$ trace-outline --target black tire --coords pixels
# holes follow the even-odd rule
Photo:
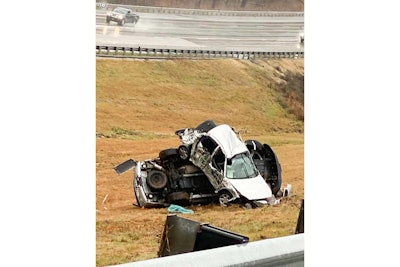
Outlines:
[[[172,157],[178,157],[179,155],[177,149],[173,148],[169,149],[168,149],[160,151],[159,156],[160,160],[163,161],[170,159]]]
[[[272,149],[268,144],[264,144],[263,147],[265,151],[265,157],[269,159],[268,162],[267,166],[268,170],[272,175],[272,177],[268,177],[266,180],[268,184],[270,184],[271,189],[273,194],[276,195],[279,191],[281,187],[282,183],[282,179],[281,172],[282,172],[280,163],[275,153]]]
[[[282,180],[281,175],[278,175],[277,179],[272,183],[270,183],[271,190],[274,196],[276,196],[279,191],[280,191],[282,183]]]
[[[167,196],[168,203],[172,204],[183,205],[181,206],[186,206],[190,204],[190,197],[188,193],[186,192],[173,192]]]
[[[160,190],[164,188],[167,184],[168,180],[167,176],[164,172],[157,170],[151,170],[148,175],[146,181],[149,186],[153,189],[156,190]]]
[[[213,120],[207,120],[205,121],[196,127],[195,129],[202,132],[207,132],[216,127],[217,126],[214,122]]]
[[[125,23],[125,19],[122,19],[118,24],[118,25],[123,26]]]
[[[265,150],[263,146],[259,141],[255,140],[247,140],[246,139],[245,144],[249,151],[253,159],[260,159],[264,158],[265,154]]]
[[[218,195],[218,202],[222,205],[227,205],[230,203],[227,201],[233,197],[231,193],[230,192],[226,190],[222,190]]]
[[[110,23],[110,20],[108,19],[106,19],[106,23]]]
[[[178,149],[178,153],[181,159],[185,161],[189,159],[190,157],[190,146],[188,145],[180,145]]]

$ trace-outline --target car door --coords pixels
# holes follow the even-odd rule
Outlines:
[[[128,10],[126,16],[126,22],[130,22],[133,23],[133,14],[131,10]]]

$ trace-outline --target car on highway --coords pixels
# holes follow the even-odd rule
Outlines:
[[[106,20],[107,23],[111,23],[109,22],[112,21],[119,23],[117,24],[123,26],[126,23],[131,23],[135,24],[137,23],[139,19],[139,15],[136,14],[130,9],[122,7],[117,7],[112,11],[107,13]]]
[[[280,164],[276,155],[269,145],[253,140],[242,141],[240,133],[227,124],[216,125],[213,120],[208,120],[193,128],[187,128],[176,131],[175,134],[179,136],[181,143],[178,148],[171,148],[160,151],[158,157],[142,161],[137,161],[130,159],[113,168],[119,175],[134,168],[133,186],[137,205],[141,207],[160,207],[175,204],[186,206],[190,204],[218,202],[223,205],[231,203],[239,203],[249,207],[277,204],[282,196],[281,186],[282,182]]]

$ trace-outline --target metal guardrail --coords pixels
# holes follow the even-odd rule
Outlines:
[[[101,45],[96,45],[96,57],[130,58],[164,59],[175,59],[179,58],[192,59],[207,59],[226,58],[247,59],[280,58],[291,58],[293,59],[304,58],[304,52],[299,51],[288,52],[290,51],[275,52],[242,51],[229,51],[202,49],[182,49],[160,48],[125,47],[123,46]]]
[[[282,266],[291,267],[304,266],[304,234],[297,234],[288,236],[263,240],[251,242],[239,245],[234,245],[176,255],[129,263],[114,265],[120,267],[157,267],[159,266],[170,267],[183,266],[181,267],[202,266],[212,267],[235,266],[273,266],[277,267]]]
[[[130,8],[135,12],[148,13],[159,13],[172,14],[195,15],[223,16],[252,16],[265,17],[263,16],[272,17],[279,17],[283,16],[296,17],[304,17],[304,12],[293,12],[271,11],[239,11],[217,10],[189,9],[177,8],[156,7],[150,6],[142,6],[122,5],[110,4],[102,2],[96,2],[96,6],[98,9],[111,10],[118,6]]]

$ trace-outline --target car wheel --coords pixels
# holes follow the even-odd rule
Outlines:
[[[108,23],[109,25],[110,21],[109,18],[108,20],[107,18],[106,23]]]
[[[276,197],[281,188],[282,184],[282,180],[281,175],[278,175],[272,182],[271,179],[267,180],[267,183],[269,183],[271,188],[272,194]]]
[[[264,143],[263,147],[265,152],[266,163],[265,167],[267,168],[266,172],[270,174],[266,178],[266,182],[271,185],[270,186],[273,194],[276,195],[279,191],[282,185],[281,166],[278,159],[270,146]]]
[[[180,205],[185,206],[190,204],[190,197],[188,193],[186,192],[174,192],[170,194],[167,197],[168,202],[172,204],[176,204]]]
[[[124,19],[118,23],[120,24],[118,25],[123,26],[125,24],[125,20]]]
[[[265,150],[263,146],[259,141],[255,140],[247,140],[246,139],[245,144],[249,151],[253,159],[263,159],[265,154]]]
[[[189,159],[190,157],[190,147],[187,145],[180,145],[178,149],[178,152],[181,159],[185,161]]]
[[[146,180],[147,184],[153,189],[156,190],[160,190],[164,188],[167,184],[168,180],[167,176],[164,172],[157,170],[153,170],[151,171],[150,171]]]
[[[226,205],[228,204],[230,199],[233,197],[231,193],[229,191],[225,190],[224,190],[220,192],[218,198],[218,202],[222,205]]]
[[[168,149],[160,151],[159,156],[160,160],[163,161],[170,159],[172,157],[176,157],[178,156],[178,152],[177,149],[171,148],[172,149]]]
[[[216,124],[212,120],[208,120],[206,121],[205,121],[196,127],[195,129],[201,132],[207,132],[214,128],[215,126],[216,128]]]

